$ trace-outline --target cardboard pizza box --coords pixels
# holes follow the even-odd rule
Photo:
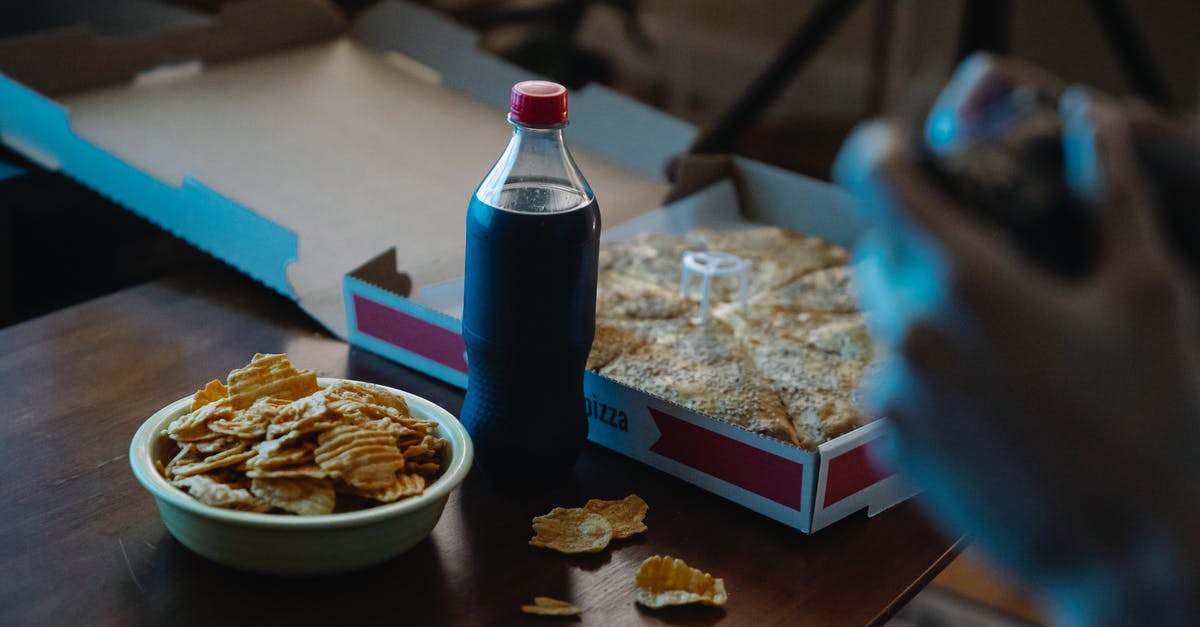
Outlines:
[[[871,516],[911,497],[916,492],[898,475],[875,467],[866,447],[881,436],[886,424],[879,420],[819,445],[816,451],[804,450],[703,414],[587,370],[584,403],[589,420],[589,440],[648,464],[809,534],[860,510]],[[845,194],[831,185],[750,160],[734,157],[702,157],[685,164],[684,184],[697,188],[670,204],[605,231],[601,240],[617,240],[648,232],[682,234],[693,228],[740,229],[755,225],[779,225],[843,245],[851,245],[859,230]],[[352,342],[463,388],[469,378],[460,322],[463,290],[461,278],[427,286],[403,298],[386,287],[392,262],[390,250],[345,277],[345,300]]]
[[[381,2],[348,25],[326,0],[244,0],[166,31],[115,39],[77,28],[0,41],[0,141],[48,169],[61,171],[292,299],[334,333],[348,341],[460,386],[466,383],[466,362],[459,327],[465,210],[470,194],[507,142],[509,130],[503,120],[509,87],[530,74],[477,48],[475,34],[422,7],[396,2]],[[878,435],[878,425],[858,429],[809,453],[692,412],[589,372],[586,398],[593,440],[807,532],[859,510],[877,511],[909,495],[897,478],[874,475],[861,446]],[[567,140],[600,201],[608,237],[674,220],[685,214],[780,224],[846,243],[854,230],[830,186],[741,159],[697,159],[682,163],[679,192],[692,192],[682,204],[655,211],[669,190],[664,165],[685,149],[696,133],[689,125],[595,85],[571,94],[572,121]],[[715,465],[698,451],[721,446],[737,464]]]

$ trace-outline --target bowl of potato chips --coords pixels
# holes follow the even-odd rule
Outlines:
[[[451,492],[465,479],[473,460],[472,444],[464,428],[448,411],[418,396],[376,384],[318,377],[311,371],[295,369],[284,355],[256,355],[248,366],[230,372],[227,384],[215,379],[202,390],[160,409],[140,426],[131,444],[130,459],[135,476],[154,497],[166,528],[176,539],[200,555],[235,568],[257,572],[296,575],[342,572],[380,562],[402,553],[428,536],[438,521]]]

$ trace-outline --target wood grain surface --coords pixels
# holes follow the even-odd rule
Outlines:
[[[233,274],[148,283],[0,331],[0,625],[257,624],[534,625],[582,623],[588,625],[858,625],[881,621],[918,590],[956,553],[954,543],[940,536],[909,503],[868,520],[860,514],[810,537],[605,449],[588,444],[573,476],[545,489],[500,490],[475,471],[455,494],[431,537],[396,559],[350,574],[306,578],[269,577],[235,571],[195,555],[167,534],[150,495],[133,478],[126,452],[135,429],[157,409],[245,363],[254,352],[287,352],[295,363],[324,375],[379,382],[421,395],[458,414],[462,392],[329,337],[291,303]],[[589,498],[617,498],[636,491],[650,504],[647,534],[616,543],[604,553],[573,558],[528,546],[531,518],[557,506],[580,506]],[[640,561],[653,554],[670,554],[725,579],[730,601],[724,608],[694,607],[654,612],[634,605],[632,580]],[[540,595],[569,600],[583,609],[581,620],[522,616],[518,607]]]

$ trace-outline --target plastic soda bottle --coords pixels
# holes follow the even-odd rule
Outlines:
[[[461,417],[475,444],[477,466],[490,477],[501,479],[545,480],[572,467],[587,436],[583,397],[583,372],[594,335],[600,215],[596,199],[565,144],[562,135],[568,119],[567,92],[563,86],[547,81],[524,81],[512,87],[509,120],[514,130],[506,149],[474,193],[467,210],[465,288],[462,327],[470,376]]]

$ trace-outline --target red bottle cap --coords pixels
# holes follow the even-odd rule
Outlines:
[[[555,126],[564,124],[568,117],[568,94],[566,88],[559,84],[548,81],[533,80],[518,83],[512,87],[510,103],[510,119],[514,122],[535,126]]]

